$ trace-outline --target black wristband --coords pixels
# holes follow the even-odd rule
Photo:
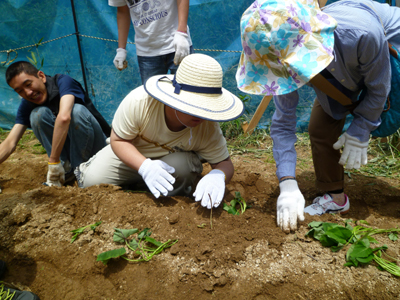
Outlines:
[[[291,178],[286,178],[279,181],[279,183],[283,182],[287,180],[295,180],[296,182],[296,178],[293,178],[289,177]]]

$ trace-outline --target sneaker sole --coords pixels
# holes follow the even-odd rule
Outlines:
[[[347,214],[349,211],[349,209],[345,211],[335,210],[328,210],[324,213],[328,213]]]

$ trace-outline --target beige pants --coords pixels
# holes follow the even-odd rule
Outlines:
[[[339,190],[344,188],[344,171],[343,166],[338,163],[341,156],[340,150],[335,150],[332,145],[337,141],[341,134],[345,123],[345,118],[339,120],[335,120],[324,111],[317,99],[315,99],[313,108],[310,117],[309,128],[308,128],[310,137],[312,154],[316,178],[316,187],[324,192]]]
[[[130,187],[141,187],[145,186],[142,178],[137,171],[124,164],[113,152],[110,145],[107,145],[87,162],[81,164],[75,172],[78,179],[78,183],[80,187],[87,187],[103,183],[111,184]],[[175,168],[175,173],[172,174],[176,180],[174,184],[174,190],[168,193],[168,196],[180,195],[189,196],[195,181],[201,173],[203,168],[199,157],[193,152],[174,152],[158,159],[163,161]]]

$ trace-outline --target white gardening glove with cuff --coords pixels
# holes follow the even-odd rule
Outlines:
[[[298,187],[297,181],[293,178],[289,178],[287,179],[283,179],[279,184],[280,190],[280,194],[277,201],[277,225],[285,232],[290,232],[290,230],[297,230],[297,218],[300,221],[304,221],[304,211],[305,201],[304,197],[300,191]]]
[[[164,196],[167,196],[168,192],[173,190],[173,185],[175,182],[175,178],[171,174],[175,172],[175,169],[164,162],[160,160],[152,160],[147,158],[140,167],[138,171],[139,175],[141,175],[147,186],[155,197],[159,199],[160,193]]]
[[[65,171],[63,166],[60,162],[54,163],[50,163],[49,161],[48,165],[48,169],[46,185],[51,186],[56,186],[60,187],[64,184],[65,180]]]
[[[221,170],[217,169],[213,169],[206,175],[200,180],[193,195],[195,197],[195,201],[201,201],[201,205],[210,209],[213,207],[218,207],[222,201],[224,196],[225,190],[225,173]]]
[[[346,165],[346,169],[359,169],[361,165],[367,164],[367,152],[369,141],[365,142],[361,142],[358,138],[353,137],[346,133],[345,132],[333,146],[334,149],[339,150],[344,144],[344,148],[340,159],[338,164]]]
[[[175,65],[179,65],[185,56],[186,57],[190,52],[190,47],[189,38],[188,34],[180,31],[177,31],[175,34],[173,43],[174,45],[175,50],[174,63]]]
[[[126,68],[127,66],[126,55],[127,57],[127,52],[126,50],[122,48],[118,48],[116,51],[117,53],[113,61],[114,64],[117,69],[122,70]]]

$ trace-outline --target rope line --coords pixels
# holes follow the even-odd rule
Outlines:
[[[17,48],[6,50],[0,50],[0,53],[7,53],[28,48],[36,47],[37,45],[38,44],[33,44],[31,45],[25,46]],[[77,34],[73,33],[71,34],[56,38],[46,41],[40,43],[40,45],[41,45],[52,42],[58,40]]]
[[[82,37],[101,40],[106,41],[114,42],[118,42],[118,40],[113,39],[109,39],[81,34],[77,33],[73,33],[60,37],[56,38],[46,41],[40,43],[40,47],[42,45],[75,35]],[[38,44],[33,44],[31,45],[25,46],[17,48],[6,50],[0,50],[0,53],[5,53],[9,54],[9,53],[28,48],[36,47],[37,45]],[[214,52],[224,52],[241,53],[241,51],[232,50],[228,50],[208,49],[193,49],[197,51],[202,51],[207,52],[205,51]],[[136,44],[133,42],[127,42],[127,44]]]

